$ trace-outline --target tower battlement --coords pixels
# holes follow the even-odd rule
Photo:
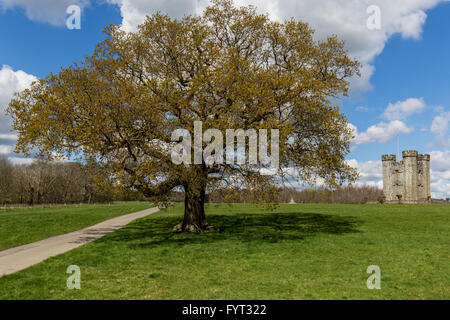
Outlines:
[[[419,154],[418,157],[418,161],[430,161],[430,155],[428,154]]]
[[[386,155],[382,155],[382,161],[394,161],[395,163],[396,159],[396,155],[392,155],[384,154]]]
[[[407,151],[403,151],[402,154],[403,158],[408,157],[418,157],[418,151],[413,150],[409,150]]]
[[[395,155],[382,155],[383,175],[383,191],[387,202],[423,203],[430,202],[430,154],[420,154],[415,150],[402,151],[403,160],[397,163]]]

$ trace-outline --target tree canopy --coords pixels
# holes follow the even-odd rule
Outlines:
[[[163,201],[173,188],[182,187],[185,193],[185,217],[179,228],[184,231],[203,231],[209,228],[203,209],[206,191],[218,186],[243,187],[257,191],[259,201],[272,202],[271,192],[289,168],[299,180],[306,181],[319,177],[329,186],[336,186],[355,179],[357,172],[345,162],[352,136],[346,117],[331,101],[348,93],[349,78],[359,74],[359,63],[347,55],[344,42],[333,36],[321,41],[313,39],[313,31],[307,24],[293,19],[282,22],[274,22],[251,6],[238,8],[229,0],[216,0],[200,16],[187,15],[178,20],[160,13],[148,16],[135,32],[126,32],[114,25],[105,28],[106,39],[97,45],[93,54],[55,74],[50,74],[19,94],[10,103],[8,110],[13,119],[13,128],[19,133],[16,151],[26,153],[35,148],[50,158],[55,154],[78,154],[99,164],[125,186],[139,190],[147,196]],[[260,130],[278,129],[279,135],[279,168],[270,175],[261,174],[261,165],[217,163],[175,164],[168,149],[173,146],[172,133],[178,129],[186,129],[193,137],[195,121],[201,121],[203,130],[214,128],[225,134],[227,129]],[[224,154],[225,150],[215,150],[216,154]]]

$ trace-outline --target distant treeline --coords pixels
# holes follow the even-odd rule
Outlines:
[[[33,205],[38,204],[102,203],[117,200],[127,201],[132,200],[145,200],[143,196],[136,191],[115,187],[114,181],[109,181],[108,177],[102,176],[102,172],[78,163],[68,162],[52,162],[36,161],[28,165],[13,165],[4,158],[0,158],[0,205],[15,204]],[[363,204],[369,202],[383,202],[383,191],[377,188],[368,186],[348,186],[333,190],[323,188],[298,190],[286,189],[278,189],[278,196],[274,199],[280,203],[288,203],[292,200],[296,203],[332,203]],[[219,189],[208,192],[206,201],[212,203],[256,203],[258,198],[253,191],[242,189],[238,190]],[[170,198],[172,202],[184,202],[184,193],[180,191],[174,191]],[[99,188],[99,179],[101,183]]]
[[[280,192],[280,203],[290,202],[292,198],[297,203],[330,203],[353,204],[364,204],[370,202],[384,202],[383,191],[378,188],[370,186],[345,186],[347,187],[342,187],[335,190],[331,190],[322,188],[317,189],[291,190],[287,190],[285,189]]]
[[[333,190],[324,188],[306,189],[301,190],[283,189],[278,189],[278,203],[288,203],[293,200],[296,203],[328,203],[357,204],[364,204],[370,202],[384,202],[383,191],[379,188],[368,186],[347,186]],[[237,190],[218,189],[207,193],[207,202],[212,203],[250,203],[255,202],[256,196],[249,190]],[[185,199],[183,192],[173,192],[171,199],[176,202],[181,202]]]
[[[99,178],[99,173],[79,163],[65,162],[50,162],[36,161],[28,165],[13,165],[4,158],[0,158],[0,205],[13,204],[24,204],[28,205],[43,204],[97,203],[107,202],[115,200],[141,200],[143,197],[136,192],[119,190],[111,185],[102,189],[96,188],[94,177]],[[108,180],[103,178],[103,182]]]

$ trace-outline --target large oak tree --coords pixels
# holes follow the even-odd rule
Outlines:
[[[352,137],[346,118],[331,101],[347,94],[350,77],[359,74],[359,63],[348,56],[343,42],[333,35],[322,41],[313,39],[313,30],[304,22],[288,20],[283,23],[271,21],[267,15],[258,14],[254,7],[236,8],[230,0],[217,0],[200,16],[186,16],[179,20],[159,13],[147,17],[135,32],[125,32],[115,25],[105,28],[106,40],[98,44],[93,54],[55,74],[51,74],[35,83],[12,100],[8,109],[19,137],[15,151],[27,153],[35,148],[48,157],[56,154],[81,154],[85,159],[94,160],[125,186],[140,190],[147,196],[164,200],[173,188],[183,188],[185,193],[185,217],[179,228],[184,231],[199,232],[209,228],[204,212],[205,195],[208,189],[224,185],[256,191],[258,201],[271,201],[270,192],[288,168],[302,181],[319,177],[328,185],[335,186],[356,177],[356,171],[345,163]],[[280,169],[269,175],[261,175],[262,165],[230,164],[178,164],[173,162],[169,150],[172,132],[177,129],[186,129],[194,136],[194,121],[202,121],[203,131],[214,127],[225,134],[227,129],[278,129]],[[216,151],[216,155],[226,151]]]

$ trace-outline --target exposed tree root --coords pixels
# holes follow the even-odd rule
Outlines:
[[[201,233],[212,232],[216,231],[220,231],[220,228],[213,226],[209,225],[207,222],[205,223],[200,227],[192,224],[183,226],[183,221],[172,228],[172,231],[177,232],[182,232]]]

